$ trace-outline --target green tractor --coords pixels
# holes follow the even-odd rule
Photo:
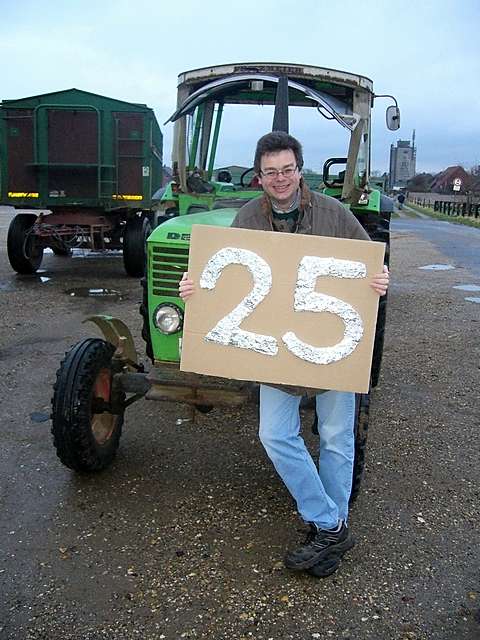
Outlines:
[[[109,316],[95,316],[90,318],[102,331],[104,338],[87,338],[71,348],[58,371],[52,403],[52,431],[58,456],[65,465],[77,471],[99,471],[112,461],[118,447],[126,407],[141,398],[187,403],[199,411],[206,412],[217,406],[240,406],[258,399],[257,384],[181,372],[179,368],[184,305],[178,294],[178,283],[188,265],[190,232],[194,223],[230,227],[239,207],[262,194],[252,168],[236,166],[236,179],[230,169],[214,170],[218,149],[225,149],[224,143],[218,145],[221,123],[228,109],[244,105],[268,107],[273,117],[272,130],[288,131],[289,115],[294,107],[309,107],[320,118],[334,121],[349,134],[347,153],[325,160],[317,188],[338,199],[352,211],[373,240],[385,243],[388,264],[389,230],[392,201],[369,186],[371,108],[375,97],[371,80],[362,76],[318,67],[269,63],[250,63],[217,66],[185,72],[179,76],[177,109],[168,121],[174,122],[173,179],[163,193],[161,222],[147,239],[147,274],[143,281],[143,302],[140,309],[143,319],[142,335],[146,344],[146,352],[153,365],[148,373],[138,361],[133,338],[123,322]],[[356,452],[352,499],[358,494],[364,469],[370,394],[357,394]],[[376,386],[379,380],[386,312],[386,299],[380,301],[372,365],[371,387]],[[396,102],[387,109],[387,127],[393,131],[399,127],[399,111]],[[247,151],[253,155],[255,139]]]

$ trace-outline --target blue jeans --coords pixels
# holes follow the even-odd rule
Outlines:
[[[298,511],[305,522],[315,523],[319,528],[327,529],[335,527],[340,519],[347,520],[348,514],[348,504],[351,490],[354,456],[354,428],[355,394],[348,392],[329,391],[316,395],[316,406],[319,429],[319,466],[318,470],[300,435],[300,420],[299,409],[301,398],[262,384],[260,390],[260,420],[259,437],[276,470],[296,502]]]

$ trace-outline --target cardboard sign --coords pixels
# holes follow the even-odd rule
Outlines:
[[[317,236],[194,225],[192,229],[188,273],[196,285],[196,291],[186,303],[180,370],[234,379],[290,385],[321,389],[361,392],[368,391],[379,296],[370,287],[371,276],[382,272],[385,247],[383,243],[322,237]]]

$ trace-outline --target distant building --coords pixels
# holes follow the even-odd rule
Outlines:
[[[398,140],[396,148],[392,143],[390,150],[389,190],[406,188],[408,181],[416,174],[416,159],[415,136],[414,130],[411,144],[409,140]]]

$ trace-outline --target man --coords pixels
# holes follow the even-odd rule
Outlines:
[[[347,526],[349,497],[351,490],[354,455],[354,429],[355,393],[273,386],[262,384],[260,388],[260,417],[259,438],[278,473],[296,502],[299,513],[310,528],[305,543],[285,555],[285,565],[292,570],[306,570],[318,577],[326,577],[337,569],[344,554],[353,546],[354,542]],[[294,138],[283,132],[276,131],[265,135],[258,141],[254,161],[254,168],[264,192],[262,196],[247,203],[238,212],[232,227],[368,240],[368,235],[353,215],[335,199],[309,190],[302,178],[303,156],[301,144]],[[315,397],[319,425],[320,455],[318,471],[301,437],[299,410],[301,398],[306,394]],[[380,295],[386,295],[389,278],[388,269],[384,266],[384,272],[372,277],[371,286]],[[193,281],[185,274],[179,286],[180,297],[186,301],[195,290]]]

